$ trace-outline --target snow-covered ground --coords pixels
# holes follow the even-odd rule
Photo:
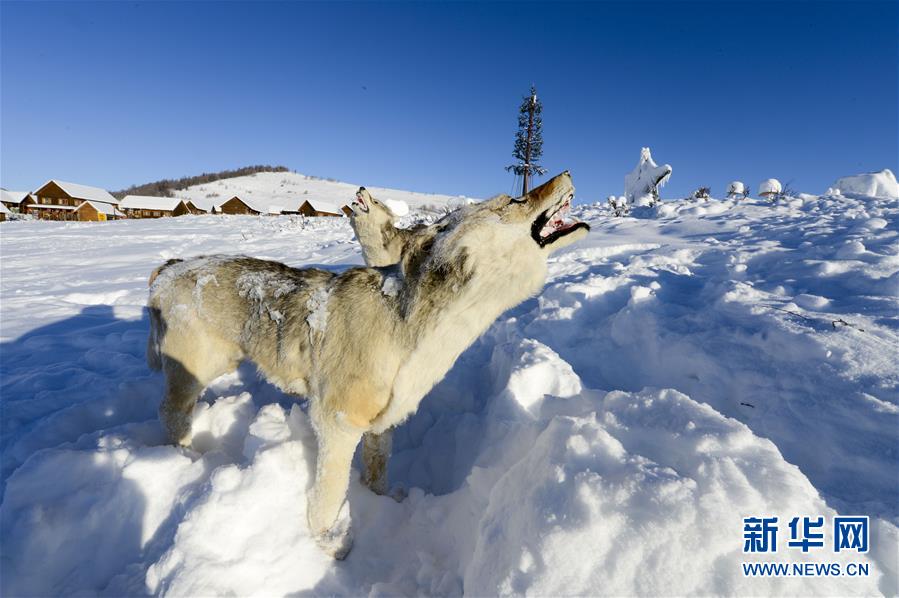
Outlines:
[[[544,292],[506,314],[468,351],[395,436],[390,482],[409,494],[402,502],[372,494],[354,479],[349,495],[357,541],[346,562],[333,562],[320,553],[306,533],[305,496],[316,451],[305,409],[258,378],[250,365],[215,381],[196,410],[193,451],[167,446],[155,414],[164,381],[144,365],[147,322],[142,310],[149,271],[166,258],[224,251],[340,270],[363,262],[346,219],[204,217],[96,223],[13,222],[1,224],[0,369],[2,376],[2,595],[475,595],[896,595],[899,504],[899,312],[898,208],[895,201],[844,195],[779,201],[671,202],[616,219],[601,205],[574,208],[594,227],[588,238],[553,258]],[[834,554],[829,530],[826,547],[806,554],[786,546],[792,516],[870,515],[870,552]],[[867,577],[743,577],[741,562],[864,563],[871,569]],[[743,555],[743,517],[780,517],[776,554]]]
[[[367,186],[364,182],[359,184],[348,183],[308,176],[292,172],[262,172],[246,176],[230,178],[193,186],[173,193],[178,197],[193,200],[205,208],[211,204],[219,204],[237,195],[261,211],[268,212],[270,208],[296,210],[302,202],[308,200],[313,203],[320,201],[338,208],[351,202],[359,186],[366,186],[376,199],[403,201],[416,211],[423,212],[441,213],[446,205],[460,202],[463,197],[423,193]]]

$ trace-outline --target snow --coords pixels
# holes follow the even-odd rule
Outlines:
[[[590,236],[553,257],[543,292],[500,317],[395,433],[389,482],[407,493],[401,502],[369,492],[353,475],[349,496],[356,543],[346,562],[328,560],[307,534],[305,500],[317,454],[306,408],[265,382],[247,364],[213,382],[196,408],[193,447],[169,447],[156,417],[164,379],[145,365],[147,277],[165,259],[228,252],[339,271],[363,261],[346,218],[203,216],[97,223],[20,221],[3,224],[0,301],[0,385],[2,477],[0,588],[3,595],[502,595],[896,595],[899,540],[897,314],[899,208],[895,201],[855,194],[796,198],[776,204],[760,200],[670,201],[614,219],[607,205],[575,206],[574,213],[592,224]],[[790,517],[833,517],[838,514],[871,517],[870,553],[803,552],[785,547]],[[750,561],[867,563],[869,577],[744,578],[740,563]],[[780,517],[778,553],[759,556],[743,554],[742,517]],[[246,281],[246,293],[276,293],[277,281]],[[326,298],[318,297],[316,315],[326,319]],[[399,282],[389,275],[382,290],[389,294]]]
[[[760,183],[759,190],[759,195],[773,194],[776,195],[782,193],[782,186],[780,182],[776,179],[768,179]]]
[[[329,287],[317,289],[313,292],[307,302],[306,306],[310,312],[306,318],[306,320],[313,331],[323,334],[326,330],[328,314],[327,306],[331,291]]]
[[[899,185],[893,172],[887,169],[878,172],[861,174],[852,176],[843,177],[837,180],[834,185],[835,189],[843,193],[847,193],[879,197],[889,199],[899,199]]]
[[[119,209],[135,209],[156,210],[173,211],[183,199],[176,197],[161,197],[147,196],[127,195],[121,201],[119,205]]]
[[[0,213],[7,214],[11,214],[10,210],[2,203],[0,203]]]
[[[413,211],[440,214],[452,202],[461,200],[458,196],[423,193],[376,187],[363,183],[350,183],[324,179],[291,172],[261,172],[251,175],[220,180],[177,191],[178,195],[194,201],[197,206],[211,206],[212,202],[218,205],[236,195],[249,204],[261,206],[275,206],[283,210],[294,211],[306,200],[315,206],[327,204],[330,208],[325,210],[340,213],[339,208],[352,202],[360,185],[364,185],[378,201],[392,201],[403,202]],[[462,197],[462,201],[473,201]]]
[[[667,163],[660,167],[654,161],[649,147],[644,147],[641,151],[641,158],[633,171],[625,176],[625,189],[624,194],[630,204],[636,206],[652,206],[656,198],[654,194],[659,188],[665,184],[670,177],[672,169]]]

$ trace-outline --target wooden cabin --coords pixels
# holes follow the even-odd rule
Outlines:
[[[20,213],[24,214],[27,210],[27,204],[34,202],[31,194],[27,192],[8,191],[4,189],[0,189],[0,204],[7,208],[8,213]]]
[[[193,215],[197,215],[206,214],[213,210],[214,213],[214,206],[211,206],[211,210],[200,206],[193,200],[188,200],[185,205],[189,213]]]
[[[114,206],[102,202],[84,201],[73,211],[78,221],[104,221],[120,219],[126,216]]]
[[[33,203],[27,204],[27,213],[32,214],[38,218],[54,220],[78,220],[80,216],[74,212],[85,202],[89,201],[95,204],[106,204],[112,207],[112,214],[119,203],[117,199],[103,189],[95,187],[57,180],[50,180],[31,194],[35,197]],[[106,212],[110,208],[101,208]]]
[[[0,204],[0,222],[6,221],[7,220],[7,216],[11,214],[11,211],[7,208],[5,204],[1,203]]]
[[[259,215],[263,213],[261,209],[254,207],[244,200],[237,196],[233,196],[233,197],[221,204],[216,210],[217,213],[236,215]]]
[[[174,217],[192,213],[184,200],[178,198],[147,196],[127,195],[121,201],[119,207],[129,218],[151,218]]]
[[[344,214],[343,210],[339,208],[335,205],[330,203],[317,200],[304,200],[296,210],[283,210],[283,214],[300,214],[309,217],[342,217]]]

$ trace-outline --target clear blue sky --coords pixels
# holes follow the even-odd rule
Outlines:
[[[4,2],[0,2],[0,185],[9,189],[33,189],[50,177],[117,189],[136,183],[258,163],[282,164],[298,171],[363,184],[476,196],[511,191],[512,177],[502,168],[510,162],[518,103],[533,81],[544,102],[544,164],[551,173],[570,168],[582,202],[622,192],[623,177],[637,162],[641,146],[650,146],[658,163],[669,162],[675,171],[663,197],[680,197],[699,185],[710,185],[717,194],[735,177],[757,187],[759,180],[774,176],[802,191],[821,192],[839,175],[897,167],[899,14],[896,2],[689,2],[476,3]]]

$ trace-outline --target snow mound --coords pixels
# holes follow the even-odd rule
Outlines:
[[[406,202],[399,200],[386,199],[382,201],[393,213],[396,217],[402,217],[407,216],[410,212],[409,206]]]
[[[889,199],[899,199],[899,183],[891,170],[885,169],[881,171],[844,177],[835,182],[834,187],[842,193],[849,193]]]

